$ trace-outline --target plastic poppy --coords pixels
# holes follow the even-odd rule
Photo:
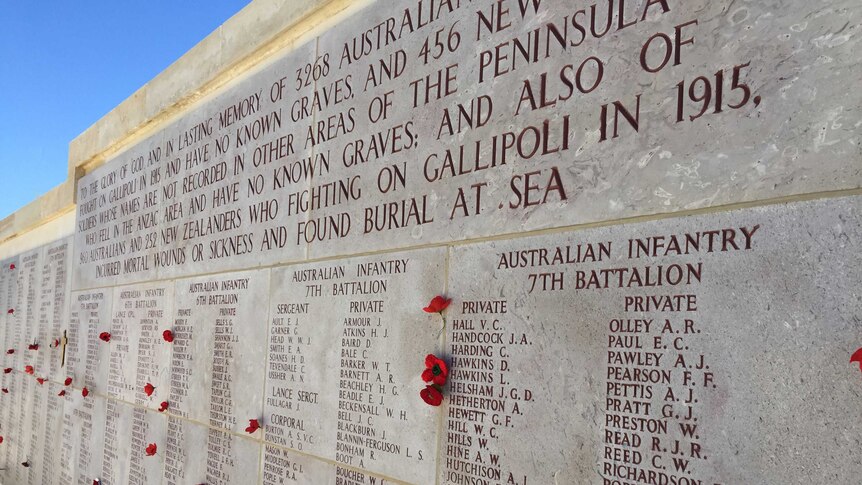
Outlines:
[[[420,391],[420,395],[423,400],[428,404],[432,406],[438,406],[442,403],[443,397],[442,393],[434,386],[427,386]]]
[[[66,391],[65,390],[61,390],[58,394],[59,397],[62,397],[66,395]]]
[[[4,374],[8,374],[12,372],[12,368],[5,368],[4,370]]]
[[[441,313],[448,307],[451,302],[451,299],[448,299],[440,295],[434,297],[428,305],[422,309],[428,313]]]
[[[82,395],[83,397],[87,397],[89,395],[89,391],[87,387],[84,387],[82,390]]]
[[[112,335],[108,332],[101,332],[99,335],[99,339],[105,342],[110,342],[111,336]]]
[[[260,430],[260,424],[258,420],[256,419],[250,419],[249,422],[249,426],[244,430],[248,433],[251,434],[255,433],[259,428]]]
[[[147,383],[144,387],[144,391],[147,396],[152,396],[153,392],[154,392],[155,388],[151,383]]]
[[[445,362],[432,354],[428,354],[425,359],[426,368],[423,372],[421,378],[426,382],[430,382],[436,385],[441,386],[445,385],[448,377],[448,368]]]
[[[165,330],[163,333],[163,338],[166,342],[171,343],[174,341],[174,335],[172,331],[170,330]]]
[[[164,401],[160,403],[159,412],[163,412],[167,410],[169,406],[169,403],[166,401]]]
[[[45,380],[45,379],[40,377],[36,379],[39,384],[42,385],[44,384]]]
[[[64,385],[67,386],[71,385],[73,381],[74,380],[70,377],[67,377],[64,382]]]
[[[35,344],[32,344],[28,345],[28,349],[32,351],[37,351],[39,348],[39,344],[33,343]]]
[[[156,453],[157,449],[157,445],[155,443],[151,443],[149,444],[148,444],[145,451],[147,456],[154,456]]]
[[[33,375],[34,373],[34,367],[31,365],[26,365],[25,368],[24,372],[28,374]]]

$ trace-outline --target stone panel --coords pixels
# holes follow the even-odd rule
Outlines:
[[[66,362],[66,375],[73,378],[74,385],[78,390],[86,386],[90,392],[106,393],[108,385],[109,360],[112,346],[124,344],[116,342],[103,342],[99,337],[102,332],[111,332],[111,313],[113,290],[103,289],[90,291],[72,292],[69,317],[69,327],[67,331]]]
[[[261,443],[250,439],[244,438],[222,431],[202,426],[170,416],[167,426],[167,444],[165,454],[164,485],[177,485],[203,483],[211,485],[226,485],[234,483],[259,483],[259,469],[261,449]]]
[[[65,398],[62,439],[60,451],[60,460],[62,469],[60,473],[60,482],[66,484],[71,483],[90,484],[101,476],[103,470],[102,463],[103,458],[105,429],[103,425],[106,421],[106,399],[92,394],[86,397],[82,396],[80,392],[68,392]]]
[[[262,472],[261,485],[282,485],[295,483],[304,484],[323,484],[328,483],[358,485],[383,485],[395,482],[370,474],[366,471],[353,469],[325,462],[306,455],[286,450],[276,446],[265,444],[261,466]]]
[[[68,319],[70,305],[69,296],[71,277],[69,265],[72,255],[72,237],[68,237],[56,242],[46,245],[44,249],[42,268],[42,296],[39,315],[40,321],[39,352],[44,354],[46,362],[42,374],[58,382],[62,382],[65,377],[62,369],[64,356],[64,332]]]
[[[273,294],[270,310],[269,351],[265,413],[266,441],[402,480],[434,473],[437,417],[417,396],[422,386],[420,378],[425,355],[439,349],[440,320],[421,311],[432,297],[444,289],[444,252],[441,248],[279,268],[273,271]]]
[[[75,289],[271,264],[505,234],[861,186],[858,110],[862,95],[844,86],[855,82],[861,8],[855,0],[819,3],[778,0],[740,5],[733,0],[598,1],[577,6],[563,0],[483,2],[422,2],[399,0],[372,3],[310,42],[275,56],[273,63],[243,74],[237,81],[82,178],[78,186]]]
[[[166,399],[169,390],[172,347],[163,337],[163,332],[171,328],[173,313],[173,297],[174,285],[170,283],[155,283],[118,288],[114,290],[113,315],[111,328],[112,338],[110,365],[108,376],[108,394],[118,399],[157,410],[162,401]],[[152,384],[156,389],[151,397],[145,394],[145,384]]]
[[[264,371],[266,357],[263,351],[266,338],[265,310],[269,297],[269,269],[249,272],[229,273],[194,279],[180,280],[176,283],[176,308],[173,330],[175,334],[170,373],[170,389],[156,390],[160,402],[164,398],[170,403],[169,413],[235,432],[243,432],[250,419],[261,419],[263,407]]]
[[[452,380],[447,390],[440,484],[479,478],[504,483],[690,483],[851,483],[862,471],[862,458],[835,451],[852,448],[862,428],[862,412],[856,404],[860,390],[859,367],[846,362],[859,344],[858,314],[862,311],[857,284],[862,275],[855,261],[862,245],[860,196],[597,229],[453,248],[448,286],[455,300],[447,338]]]

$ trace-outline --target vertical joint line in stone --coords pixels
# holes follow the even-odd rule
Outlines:
[[[258,476],[261,484],[263,481],[263,477],[264,463],[266,455],[266,421],[264,416],[266,403],[267,376],[269,361],[269,348],[271,324],[270,325],[271,318],[270,311],[272,303],[272,294],[275,287],[273,280],[275,273],[271,267],[265,270],[268,274],[268,281],[266,305],[264,313],[265,317],[264,323],[266,326],[266,338],[264,345],[266,358],[264,360],[264,374],[262,396],[260,412],[260,418],[262,422],[261,430],[262,436],[259,448],[258,465]]]

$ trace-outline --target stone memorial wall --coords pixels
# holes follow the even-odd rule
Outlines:
[[[862,422],[860,361],[862,176],[860,66],[862,5],[855,1],[615,0],[397,0],[349,6],[270,55],[126,142],[102,163],[87,165],[74,185],[74,233],[0,261],[0,339],[3,393],[0,399],[0,484],[512,484],[690,485],[856,483],[862,472]],[[448,367],[431,392],[423,375],[428,353],[440,357]],[[437,294],[452,300],[441,313],[426,307]]]

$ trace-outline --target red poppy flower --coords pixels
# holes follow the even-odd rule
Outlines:
[[[26,366],[25,367],[25,373],[32,375],[34,374],[34,368],[32,365],[28,365]]]
[[[425,359],[426,368],[423,372],[421,378],[426,382],[432,382],[436,385],[441,386],[445,385],[448,375],[448,369],[446,363],[432,354],[428,354]]]
[[[857,362],[860,364],[860,370],[862,370],[862,348],[860,348],[854,352],[851,357],[850,362],[850,363]]]
[[[17,266],[13,263],[11,264],[10,264],[9,268],[10,270],[14,270],[16,267]]]
[[[105,342],[110,342],[111,336],[112,335],[108,332],[101,332],[99,335],[99,339]]]
[[[260,430],[260,424],[258,420],[256,419],[250,419],[249,422],[249,426],[244,430],[248,433],[251,434],[255,433],[259,428]]]
[[[442,403],[443,397],[442,393],[434,386],[427,386],[420,391],[420,395],[423,400],[428,404],[432,406],[438,406]]]
[[[42,385],[44,384],[45,380],[45,379],[40,377],[36,379],[39,384]]]
[[[151,443],[149,444],[148,444],[145,451],[147,456],[154,456],[156,453],[157,449],[157,445],[155,443]]]
[[[73,381],[74,380],[70,377],[67,377],[64,382],[64,385],[67,386],[71,385],[71,384]]]
[[[160,403],[159,412],[163,412],[167,410],[169,406],[169,403],[166,401],[164,401]]]
[[[83,397],[87,397],[89,395],[89,391],[87,387],[84,387],[82,390],[82,395]]]
[[[14,314],[14,309],[11,308],[7,310],[7,314]]]
[[[144,391],[147,396],[152,396],[153,392],[154,392],[155,388],[152,384],[148,383],[144,386]]]
[[[0,389],[4,394],[8,394],[9,392],[7,388],[4,388]]]
[[[60,343],[59,339],[55,339],[53,343],[53,347],[59,347]]]
[[[94,479],[93,481],[93,485],[100,485],[101,482],[97,479]]]
[[[12,368],[5,368],[4,370],[4,374],[8,374],[12,372]]]
[[[174,341],[174,335],[172,331],[170,330],[165,330],[163,333],[163,338],[166,342],[171,343]]]
[[[14,354],[15,352],[15,350],[11,348],[6,351],[7,354]]]
[[[33,344],[28,345],[28,349],[32,351],[37,351],[40,345],[35,343]]]
[[[438,295],[433,298],[427,307],[423,308],[424,311],[428,313],[441,313],[448,307],[451,302],[451,299],[448,299],[442,296]]]
[[[1,435],[0,438],[0,444],[4,443],[3,442],[3,438],[4,439]]]
[[[65,390],[61,390],[58,394],[59,397],[62,397],[66,395],[66,391]]]

